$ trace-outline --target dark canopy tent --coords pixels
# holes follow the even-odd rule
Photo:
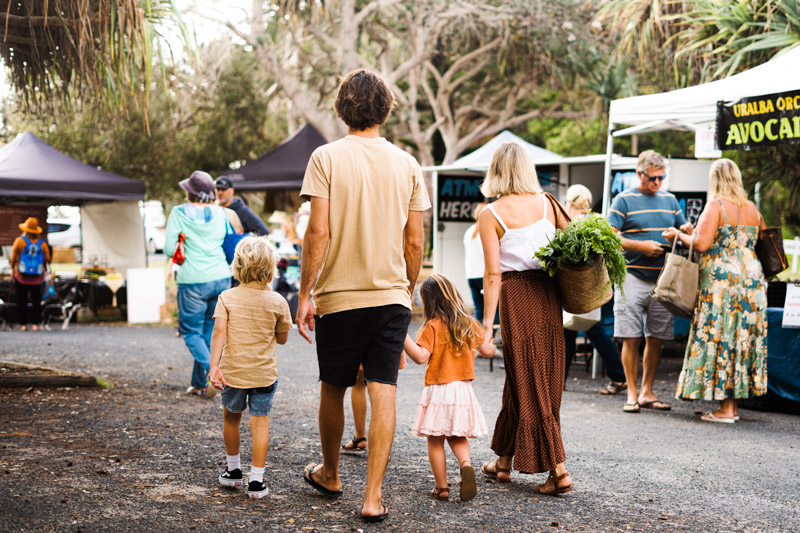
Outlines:
[[[126,268],[146,266],[144,231],[138,203],[145,198],[144,182],[119,176],[83,163],[64,154],[49,145],[27,130],[0,150],[0,206],[19,206],[0,208],[0,214],[7,218],[1,225],[18,235],[17,223],[25,220],[24,206],[81,205],[81,229],[84,258],[93,254],[106,256],[110,264],[124,273]]]
[[[123,201],[136,201],[144,199],[145,187],[143,182],[119,176],[96,168],[74,159],[50,146],[31,132],[27,131],[17,136],[11,143],[0,149],[0,203],[8,205],[13,204],[81,205],[88,202]]]
[[[237,191],[263,191],[293,189],[300,190],[307,164],[313,151],[318,147],[329,142],[312,126],[308,123],[294,136],[258,159],[250,162],[235,170],[229,170],[222,173],[233,181],[234,187]]]

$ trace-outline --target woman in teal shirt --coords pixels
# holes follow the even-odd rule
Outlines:
[[[179,328],[185,343],[195,360],[191,380],[191,385],[187,390],[188,395],[213,396],[215,389],[206,385],[210,362],[210,342],[214,323],[213,314],[219,294],[230,287],[231,273],[222,246],[227,230],[227,216],[223,208],[213,205],[215,195],[214,182],[210,175],[201,171],[196,171],[189,178],[178,183],[186,193],[187,202],[174,208],[171,212],[167,223],[165,250],[174,250],[181,232],[185,237],[185,261],[176,276],[178,287],[177,295]]]

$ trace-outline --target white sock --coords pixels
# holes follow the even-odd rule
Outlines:
[[[227,469],[229,472],[241,468],[240,461],[240,455],[239,454],[235,455],[226,455],[227,461],[227,465],[228,465]]]
[[[263,482],[263,476],[265,471],[265,467],[260,467],[251,466],[249,481],[254,481]]]

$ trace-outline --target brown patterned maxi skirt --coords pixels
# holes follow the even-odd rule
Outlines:
[[[560,406],[564,382],[565,358],[561,296],[556,280],[540,270],[503,273],[500,298],[500,312],[504,362],[506,375],[501,409],[496,422],[491,448],[499,456],[514,456],[513,468],[526,473],[538,473],[553,470],[556,465],[565,461],[565,453],[561,436],[560,419]]]

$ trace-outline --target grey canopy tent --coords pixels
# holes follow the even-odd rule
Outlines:
[[[72,158],[50,146],[31,132],[27,131],[17,136],[11,143],[0,149],[0,204],[79,205],[92,202],[117,201],[136,201],[144,199],[145,187],[143,182],[119,176],[96,168]]]
[[[145,198],[144,182],[119,176],[80,162],[50,146],[31,132],[26,131],[0,149],[0,206],[81,205],[81,237],[84,257],[103,256],[121,273],[127,269],[146,266],[144,229],[138,203]],[[24,217],[24,211],[14,211],[9,207],[8,217]],[[3,224],[15,231],[17,220],[5,220]],[[4,210],[0,208],[0,215],[4,215]]]
[[[237,169],[225,171],[221,174],[230,178],[237,191],[262,191],[286,189],[300,189],[308,162],[313,151],[318,147],[329,142],[312,126],[308,123],[295,135],[274,149],[257,159],[248,163]]]

